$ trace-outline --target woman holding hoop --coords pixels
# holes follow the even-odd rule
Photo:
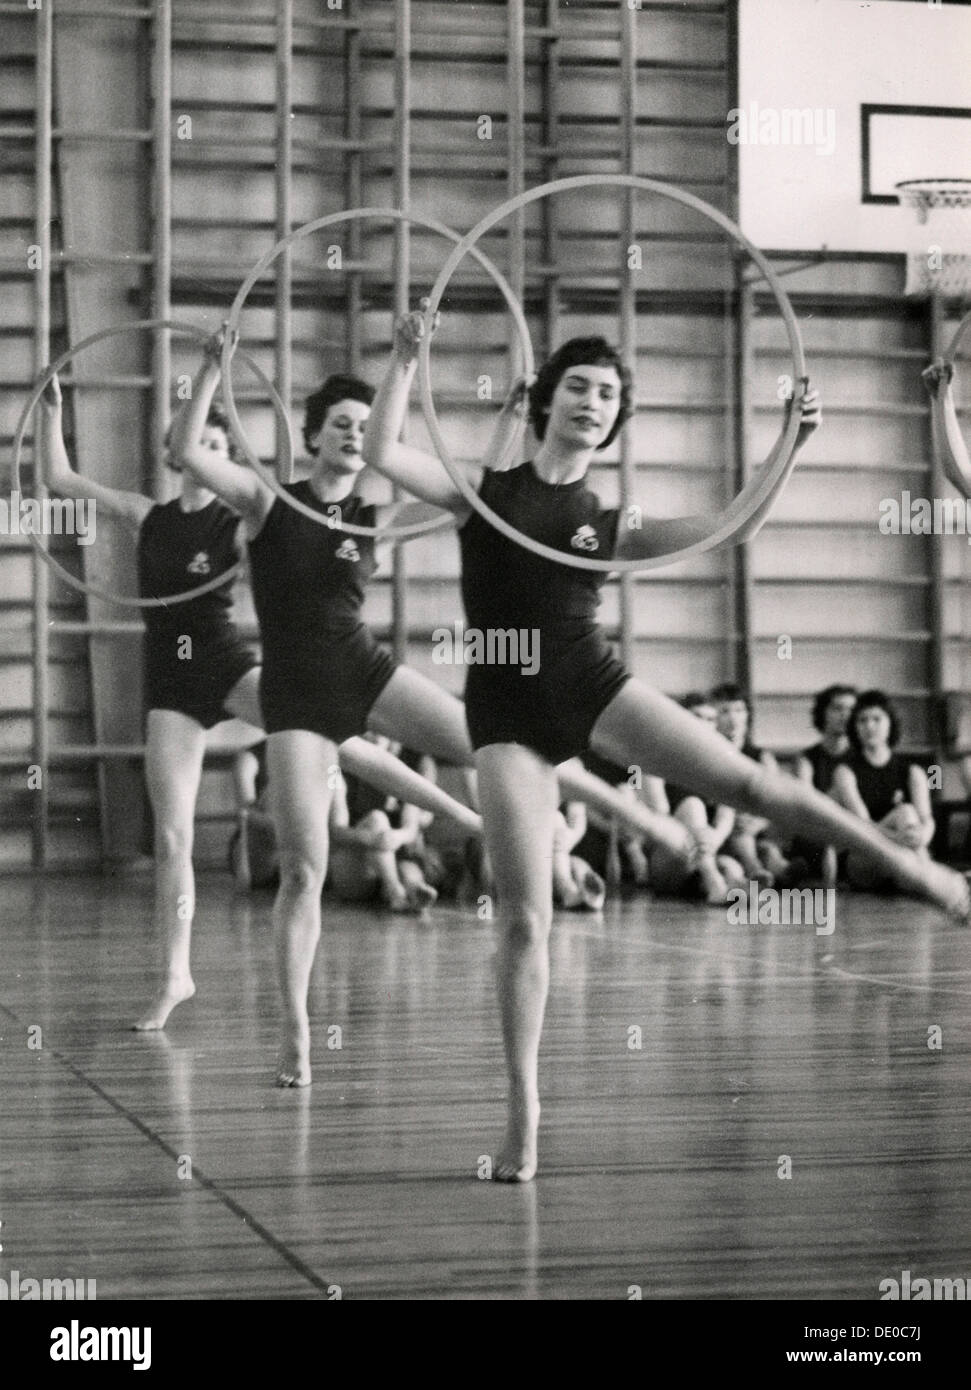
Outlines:
[[[260,665],[233,625],[231,585],[227,583],[183,603],[145,608],[144,678],[147,713],[145,769],[154,822],[155,892],[155,933],[163,954],[162,980],[155,995],[133,1028],[140,1031],[163,1029],[174,1007],[195,995],[190,956],[195,897],[192,858],[194,818],[208,730],[227,718],[239,718],[261,730],[263,722],[258,695]],[[179,466],[171,449],[166,465],[180,476],[180,496],[161,505],[140,493],[108,487],[72,469],[63,440],[61,391],[55,375],[41,397],[40,458],[47,487],[60,495],[94,499],[97,505],[128,524],[137,542],[140,593],[143,599],[186,592],[205,578],[225,573],[239,562],[238,516]],[[479,817],[386,750],[358,737],[344,741],[332,762],[365,781],[426,811],[450,817],[467,835],[481,833]],[[215,467],[234,468],[234,450],[225,415],[210,403],[198,429],[197,450]],[[182,432],[186,422],[177,418],[172,437]]]
[[[968,911],[968,887],[961,877],[910,854],[797,780],[768,772],[668,698],[632,678],[614,656],[595,620],[604,574],[550,561],[502,535],[472,509],[438,459],[397,443],[425,319],[412,313],[397,324],[393,359],[376,398],[363,444],[371,465],[426,502],[453,510],[460,528],[463,595],[469,627],[535,627],[541,634],[543,670],[528,682],[507,666],[470,666],[466,696],[470,732],[476,748],[479,795],[499,904],[498,991],[510,1087],[508,1128],[493,1174],[502,1181],[527,1181],[536,1173],[539,1102],[537,1075],[538,1051],[548,985],[552,846],[558,795],[552,766],[588,746],[620,765],[632,764],[700,792],[706,799],[766,817],[779,827],[860,851],[906,886],[959,913]],[[619,511],[603,509],[584,481],[595,452],[609,445],[631,413],[631,376],[616,352],[601,338],[579,338],[564,344],[542,368],[530,391],[530,418],[540,445],[533,461],[501,474],[483,472],[477,495],[528,538],[564,551],[615,557],[645,557],[667,552],[673,538],[663,521],[621,532]],[[807,390],[801,402],[800,443],[817,427],[820,415],[817,393]]]
[[[258,660],[239,635],[231,620],[231,584],[227,584],[179,605],[145,608],[144,678],[147,713],[145,771],[154,820],[155,886],[155,931],[164,953],[164,978],[154,998],[134,1026],[137,1030],[162,1029],[173,1008],[196,993],[190,970],[190,949],[195,896],[192,856],[194,817],[208,730],[234,716],[259,727]],[[93,498],[98,507],[126,523],[137,539],[139,584],[142,597],[176,594],[191,589],[205,579],[226,572],[239,561],[238,518],[211,492],[182,470],[170,455],[166,464],[181,476],[180,494],[162,505],[140,493],[108,487],[72,470],[63,439],[61,390],[55,375],[41,397],[40,446],[45,485],[63,497]],[[200,432],[200,447],[215,461],[231,466],[232,449],[227,422],[221,410],[208,408]]]
[[[417,672],[395,662],[360,618],[366,585],[377,566],[378,537],[343,531],[343,523],[375,529],[420,521],[433,513],[426,505],[380,506],[364,504],[354,490],[365,465],[361,444],[374,390],[354,376],[331,376],[308,401],[303,437],[310,457],[309,475],[283,490],[321,518],[319,523],[276,495],[253,471],[214,454],[204,446],[205,422],[220,375],[223,333],[211,339],[188,404],[173,433],[173,452],[193,475],[243,517],[247,534],[253,590],[264,648],[260,695],[266,730],[270,794],[280,859],[280,884],[274,907],[277,966],[284,1007],[283,1038],[277,1080],[282,1087],[311,1084],[308,988],[321,925],[320,897],[328,862],[331,785],[326,771],[336,760],[336,744],[369,728],[411,748],[462,766],[474,762],[462,703]],[[688,832],[643,808],[632,809],[578,765],[562,772],[563,788],[682,845]],[[514,403],[503,410],[488,452],[493,459],[503,456],[516,416]]]

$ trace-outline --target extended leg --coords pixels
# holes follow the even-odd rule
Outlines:
[[[840,848],[857,851],[906,890],[924,896],[959,918],[969,915],[968,885],[961,876],[894,844],[872,824],[862,821],[804,782],[764,768],[748,759],[674,702],[633,679],[627,683],[598,719],[593,735],[594,747],[616,761],[633,760],[661,777],[691,787],[707,799],[766,817],[783,831]]]

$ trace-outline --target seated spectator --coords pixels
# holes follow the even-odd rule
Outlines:
[[[675,853],[665,846],[655,846],[650,853],[650,883],[658,892],[703,897],[711,906],[724,903],[730,888],[743,885],[744,877],[742,867],[731,855],[724,853],[724,845],[735,829],[736,814],[732,808],[708,803],[687,789],[649,777],[645,785],[645,798],[654,810],[673,815],[688,828],[698,849],[697,857],[693,859]],[[685,707],[706,723],[714,724],[716,720],[715,706],[707,696],[691,692],[683,702]]]
[[[585,834],[576,846],[576,852],[612,890],[624,885],[644,886],[649,880],[649,864],[643,835],[601,812],[588,808]],[[583,763],[587,770],[620,793],[625,799],[633,803],[638,800],[638,791],[631,782],[628,770],[590,750],[583,756]]]
[[[553,850],[553,891],[554,903],[561,908],[598,911],[602,908],[606,893],[604,880],[581,858],[572,852],[587,832],[587,812],[582,802],[564,803],[557,813]]]
[[[893,751],[899,740],[899,720],[885,692],[874,689],[859,695],[849,728],[851,750],[845,761],[835,769],[831,793],[845,808],[874,823],[894,842],[913,850],[922,858],[929,858],[929,848],[935,829],[926,771],[910,758]],[[890,884],[851,853],[846,862],[848,878],[855,887],[881,890]]]
[[[848,729],[857,698],[855,687],[835,683],[818,692],[813,702],[812,724],[821,734],[819,741],[803,751],[796,760],[795,771],[797,777],[808,782],[824,793],[829,793],[836,768],[844,761],[850,749]],[[806,877],[820,877],[826,886],[834,886],[837,879],[837,854],[832,846],[822,846],[796,838],[791,849],[793,860],[802,859],[806,864]]]
[[[436,873],[434,856],[429,856],[422,834],[433,819],[432,814],[384,795],[352,775],[340,775],[334,788],[329,821],[331,845],[327,883],[343,901],[363,902],[376,898],[393,912],[419,912],[436,902],[438,888],[426,878],[426,871]]]
[[[740,812],[735,816],[735,827],[726,844],[726,851],[741,864],[746,877],[770,887],[778,879],[784,881],[790,873],[790,864],[778,843],[770,825],[765,819]],[[749,698],[737,684],[725,683],[713,689],[711,698],[716,708],[716,728],[744,754],[773,773],[778,771],[777,761],[772,753],[755,745],[750,736],[751,710]]]

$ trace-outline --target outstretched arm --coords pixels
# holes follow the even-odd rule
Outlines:
[[[957,416],[952,388],[953,366],[940,358],[922,372],[922,378],[931,397],[933,422],[944,471],[949,480],[965,498],[971,499],[971,463]]]
[[[171,455],[178,464],[188,470],[199,484],[213,492],[244,518],[251,536],[259,530],[273,504],[274,494],[251,470],[219,456],[203,445],[202,436],[220,377],[220,361],[225,333],[221,329],[205,345],[202,363],[192,383],[190,396],[173,421],[170,439]]]
[[[640,517],[638,528],[627,527],[618,532],[617,559],[650,558],[674,549],[685,548],[707,537],[712,529],[712,517],[705,515],[667,519],[651,519]],[[801,416],[793,457],[821,422],[821,410],[819,394],[807,384],[799,404]],[[751,538],[761,528],[768,508],[765,503],[730,540],[733,546]],[[731,521],[744,504],[737,497],[722,513],[720,521]],[[779,440],[763,466],[763,472],[771,469],[778,460],[783,441]],[[794,402],[790,399],[787,409],[791,411]]]
[[[392,359],[376,394],[367,423],[361,449],[368,465],[425,502],[452,512],[461,525],[470,513],[468,505],[438,458],[400,442],[400,435],[417,360],[418,347],[425,330],[424,318],[419,312],[401,316],[395,327]]]
[[[55,374],[41,395],[37,453],[37,464],[40,477],[49,490],[59,495],[79,499],[92,499],[108,513],[118,517],[137,530],[153,505],[152,501],[140,493],[108,487],[74,471],[70,462],[63,439],[62,398],[59,381]]]

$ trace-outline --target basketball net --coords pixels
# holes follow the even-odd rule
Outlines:
[[[900,204],[913,210],[916,215],[907,256],[906,296],[927,296],[934,294],[953,299],[971,299],[971,179],[924,179],[901,182],[895,185]]]

